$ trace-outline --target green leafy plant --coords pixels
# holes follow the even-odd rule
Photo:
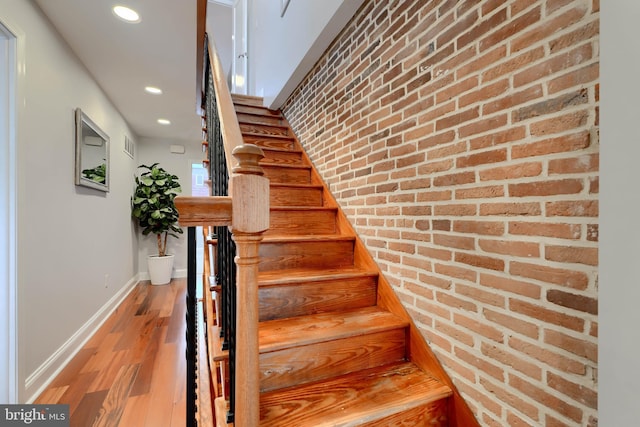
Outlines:
[[[157,238],[158,256],[162,257],[166,255],[167,236],[171,235],[177,238],[176,234],[182,234],[183,230],[176,225],[178,220],[178,212],[174,203],[174,199],[181,189],[177,176],[169,173],[155,163],[149,166],[141,165],[138,166],[146,171],[135,177],[136,188],[131,200],[132,215],[137,221],[142,230],[143,235],[155,234]]]
[[[96,168],[86,169],[82,170],[83,177],[98,183],[104,184],[106,180],[106,163],[102,163],[101,165],[94,167]]]

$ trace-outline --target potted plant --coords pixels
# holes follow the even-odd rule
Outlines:
[[[168,255],[166,251],[167,247],[167,239],[169,235],[178,238],[177,234],[182,234],[183,230],[177,225],[178,213],[174,203],[174,199],[181,189],[177,176],[169,173],[155,163],[149,166],[143,164],[138,167],[145,170],[140,175],[135,177],[136,188],[131,200],[132,215],[137,221],[144,235],[155,234],[157,239],[158,255],[148,255],[149,273],[153,285],[165,284],[170,282],[174,259],[174,255]]]

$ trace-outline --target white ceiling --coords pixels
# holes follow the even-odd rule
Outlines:
[[[174,0],[34,0],[40,7],[139,137],[156,138],[198,142],[202,138],[200,117],[196,113],[196,1]],[[126,23],[115,17],[110,9],[118,3],[132,8],[139,12],[142,21],[137,24]],[[148,84],[162,89],[164,93],[159,96],[146,93],[144,89]],[[166,118],[172,122],[169,126],[161,125],[156,122],[158,118]]]

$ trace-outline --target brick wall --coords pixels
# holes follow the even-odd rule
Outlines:
[[[599,0],[457,0],[407,1],[370,0],[364,6],[282,108],[309,155],[483,426],[597,426],[597,343],[599,23]]]

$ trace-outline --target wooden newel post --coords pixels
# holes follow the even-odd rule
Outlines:
[[[233,170],[231,190],[233,203],[232,212],[232,224],[233,238],[236,244],[236,255],[235,260],[237,267],[236,285],[237,291],[236,350],[235,427],[254,427],[259,425],[259,398],[260,394],[259,375],[258,312],[258,286],[257,282],[259,258],[258,254],[262,233],[269,228],[269,180],[263,176],[263,171],[257,162],[265,156],[259,147],[247,144],[240,146],[232,151],[239,164]]]

